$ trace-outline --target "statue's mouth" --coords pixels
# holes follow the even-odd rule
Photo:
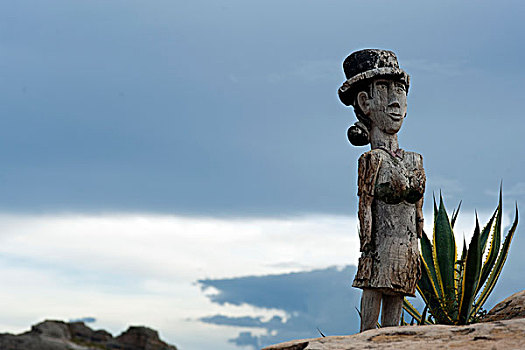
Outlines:
[[[402,115],[398,113],[394,112],[389,113],[388,114],[391,118],[392,120],[396,121],[400,121],[402,119]]]

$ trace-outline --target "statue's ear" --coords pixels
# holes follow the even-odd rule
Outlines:
[[[370,106],[368,94],[364,91],[362,91],[357,94],[357,102],[359,107],[364,114],[368,116],[370,113]]]

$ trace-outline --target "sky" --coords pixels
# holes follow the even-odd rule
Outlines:
[[[349,145],[345,130],[356,121],[352,109],[338,102],[337,89],[345,81],[341,63],[350,52],[365,48],[386,48],[396,52],[401,67],[411,75],[407,117],[399,136],[400,147],[423,154],[427,179],[424,214],[430,222],[432,193],[442,192],[449,210],[463,200],[458,236],[472,234],[475,209],[484,222],[497,204],[497,190],[502,180],[507,226],[515,203],[525,202],[523,111],[525,67],[522,63],[525,5],[520,1],[363,2],[359,1],[179,1],[169,0],[14,1],[0,1],[0,276],[5,284],[0,293],[0,331],[18,332],[45,318],[74,319],[93,316],[92,326],[119,332],[131,323],[149,324],[181,349],[250,349],[276,340],[317,335],[316,326],[331,334],[357,332],[354,305],[360,293],[349,286],[358,256],[356,167],[358,156],[369,148]],[[495,293],[500,299],[520,289],[517,251],[525,247],[519,227],[507,264]],[[323,314],[344,302],[345,308],[332,323],[322,321]],[[254,292],[263,290],[275,297],[269,300]],[[290,302],[303,299],[301,307]]]

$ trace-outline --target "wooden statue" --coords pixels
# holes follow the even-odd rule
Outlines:
[[[358,161],[359,231],[361,255],[353,286],[363,289],[361,301],[361,331],[375,328],[379,316],[381,300],[383,305],[381,323],[382,327],[399,325],[404,296],[414,296],[416,284],[421,274],[417,239],[421,237],[423,226],[422,210],[425,179],[422,156],[417,153],[405,151],[399,148],[397,134],[401,127],[407,111],[407,94],[409,87],[409,75],[398,67],[397,58],[392,51],[368,49],[352,53],[342,64],[347,79],[338,91],[340,99],[347,106],[352,105],[358,122],[348,129],[348,139],[355,146],[371,145],[371,150],[362,154]]]

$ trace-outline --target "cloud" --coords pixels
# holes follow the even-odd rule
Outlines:
[[[96,322],[96,318],[92,317],[85,317],[81,318],[78,318],[69,320],[69,322],[79,322],[88,323],[92,323]]]
[[[213,316],[203,317],[200,320],[206,323],[210,323],[219,325],[232,326],[244,327],[255,328],[267,328],[272,330],[280,328],[284,324],[284,319],[278,316],[273,316],[269,321],[265,321],[260,317],[251,317],[247,316],[239,317],[232,317],[221,315],[217,315]]]
[[[163,278],[185,278],[197,276],[234,276],[293,271],[295,267],[290,261],[310,268],[327,264],[341,265],[357,261],[357,222],[355,218],[339,216],[309,216],[290,218],[271,218],[235,219],[199,218],[156,215],[117,215],[83,216],[75,215],[30,217],[26,216],[3,216],[0,225],[0,250],[6,258],[23,260],[27,263],[51,268],[57,266],[74,270],[97,271],[104,270],[124,276],[132,271],[133,275],[148,279]]]
[[[286,312],[269,306],[263,307],[233,301],[219,305],[208,300],[216,291],[210,286],[204,294],[196,281],[218,278],[232,278],[250,275],[284,274],[305,269],[309,270],[331,265],[343,265],[357,261],[357,223],[354,217],[316,215],[285,218],[250,218],[236,219],[138,214],[75,215],[4,215],[0,216],[0,280],[4,281],[0,293],[0,327],[1,331],[22,332],[30,325],[45,318],[71,319],[83,315],[93,315],[97,327],[108,329],[116,335],[130,324],[145,324],[156,328],[170,340],[181,347],[195,349],[229,349],[227,339],[232,339],[245,329],[241,324],[219,332],[214,332],[218,325],[195,321],[200,318],[224,312],[228,317],[252,317],[265,323],[275,317],[286,320]]]
[[[246,339],[255,347],[268,345],[286,340],[319,336],[317,328],[327,335],[338,335],[355,333],[358,329],[359,319],[355,307],[359,307],[360,290],[350,287],[355,273],[355,265],[342,268],[333,267],[308,271],[276,275],[258,276],[249,276],[230,279],[200,280],[201,289],[214,288],[218,293],[207,296],[212,302],[222,305],[232,304],[237,305],[247,304],[260,308],[274,308],[282,310],[286,313],[286,318],[275,316],[267,320],[257,317],[233,317],[222,314],[204,317],[199,320],[208,323],[225,326],[237,326],[266,330],[260,335],[256,336],[251,333],[244,332],[231,341],[240,344],[247,344]]]
[[[235,338],[228,340],[238,346],[250,346],[254,348],[255,349],[259,349],[261,346],[258,337],[253,335],[251,332],[240,332],[238,336]]]

